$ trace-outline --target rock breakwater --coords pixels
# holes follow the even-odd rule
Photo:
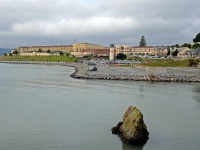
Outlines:
[[[79,79],[83,79],[102,80],[123,80],[140,81],[144,81],[163,82],[200,82],[200,76],[199,74],[193,75],[147,75],[129,74],[117,74],[114,72],[111,74],[102,74],[99,72],[91,73],[93,74],[88,73],[87,66],[87,64],[73,63],[67,65],[70,66],[71,66],[76,68],[75,72],[70,75],[73,78]]]
[[[107,74],[95,74],[91,75],[87,74],[83,75],[78,75],[77,72],[75,72],[71,74],[71,77],[78,79],[85,79],[102,80],[124,80],[141,81],[145,81],[162,82],[200,82],[200,75],[154,75],[153,77],[151,76],[133,75],[125,75],[119,74],[121,75]]]

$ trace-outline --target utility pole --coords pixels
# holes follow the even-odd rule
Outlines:
[[[52,40],[52,47],[53,45],[53,38]]]

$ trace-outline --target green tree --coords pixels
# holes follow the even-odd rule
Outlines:
[[[195,43],[192,45],[192,49],[196,49],[196,48],[200,47],[200,44],[199,43]]]
[[[49,50],[47,50],[47,53],[51,53],[51,51]]]
[[[69,52],[65,54],[68,56],[69,57],[71,53]]]
[[[200,34],[199,32],[193,40],[194,43],[199,42],[200,42]]]
[[[180,47],[179,44],[175,44],[175,47],[178,48]]]
[[[176,48],[180,47],[179,44],[174,44],[176,45],[171,45],[171,47],[176,47]]]
[[[65,54],[61,51],[60,50],[59,55],[63,56],[61,55],[63,55]]]
[[[116,59],[121,59],[122,60],[127,58],[127,56],[126,55],[122,53],[118,53],[116,57]]]
[[[188,59],[188,64],[190,67],[195,66],[197,66],[199,63],[199,59]]]
[[[9,56],[13,56],[13,54],[11,53],[9,53]]]
[[[172,54],[173,56],[177,56],[178,52],[177,48]]]
[[[4,53],[4,56],[7,56],[7,53]]]
[[[42,50],[43,49],[39,48],[38,52],[42,52]]]
[[[191,44],[189,43],[184,43],[184,44],[180,46],[185,47],[191,48]]]
[[[20,53],[16,50],[12,52],[14,53],[12,54],[16,54],[16,55]]]
[[[146,46],[146,40],[144,36],[142,36],[140,41],[139,46]]]
[[[171,55],[170,54],[170,49],[168,49],[167,56]]]

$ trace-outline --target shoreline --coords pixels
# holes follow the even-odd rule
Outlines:
[[[37,62],[15,61],[0,61],[0,63],[4,63],[21,64],[37,64],[56,65],[61,65],[75,68],[75,71],[69,76],[76,79],[80,79],[99,80],[122,80],[137,81],[141,81],[160,82],[200,82],[200,75],[199,73],[195,74],[190,74],[192,75],[186,74],[179,74],[161,75],[156,75],[152,74],[148,75],[142,70],[141,72],[137,73],[133,73],[127,74],[122,72],[122,73],[115,72],[115,70],[111,70],[111,71],[106,73],[102,73],[101,70],[96,72],[88,72],[88,65],[83,63],[71,62],[72,63],[56,62]],[[105,64],[103,67],[103,65],[100,67],[105,68],[106,68]],[[124,67],[120,68],[123,69],[123,68]]]

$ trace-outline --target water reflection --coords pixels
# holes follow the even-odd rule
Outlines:
[[[200,103],[200,86],[195,86],[194,88],[193,86],[192,92],[194,92],[194,94],[193,98],[196,100],[198,100],[196,101]]]
[[[132,145],[122,142],[122,150],[142,150],[143,148],[143,146],[139,145]]]

